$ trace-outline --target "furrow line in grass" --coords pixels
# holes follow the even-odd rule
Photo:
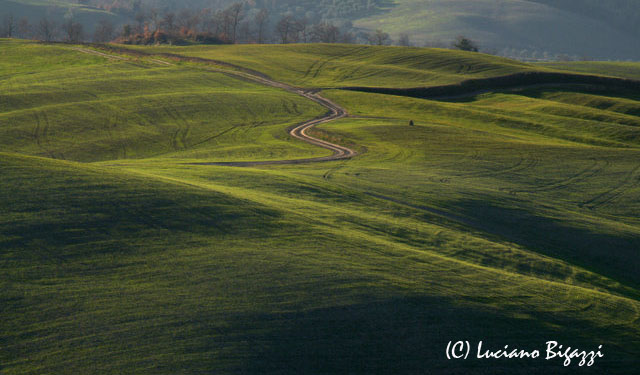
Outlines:
[[[445,261],[477,269],[514,277],[519,277],[529,280],[535,280],[549,285],[562,286],[568,288],[574,288],[598,295],[625,301],[629,303],[638,304],[638,300],[629,296],[615,293],[605,289],[597,288],[592,288],[582,285],[568,283],[557,280],[553,280],[537,277],[535,275],[518,273],[513,271],[474,263],[466,260],[442,254],[430,249],[425,248],[421,249],[409,244],[393,241],[370,232],[364,232],[351,226],[350,230],[362,235],[373,243],[383,244],[414,253],[430,256]],[[171,184],[184,185],[194,188],[209,190],[228,195],[236,198],[270,206],[274,205],[281,209],[290,210],[286,207],[296,207],[304,200],[306,207],[315,206],[320,210],[324,205],[319,203],[301,199],[289,198],[268,193],[260,192],[259,196],[255,195],[255,191],[250,192],[240,188],[210,183],[205,183],[173,177],[159,175],[134,169],[127,169],[128,172],[166,182]],[[315,222],[327,231],[334,232],[338,228],[318,220],[313,217],[306,216],[305,220],[309,223]],[[346,209],[338,209],[338,211],[346,215],[369,216],[365,213]],[[304,215],[298,211],[291,208],[290,212],[296,215]],[[570,263],[573,268],[590,272]]]
[[[212,67],[210,69],[233,77],[246,79],[264,85],[282,89],[310,100],[326,108],[329,111],[322,117],[314,119],[301,123],[289,130],[289,134],[293,137],[313,145],[327,149],[333,152],[332,156],[301,159],[294,159],[267,161],[220,162],[211,162],[189,163],[191,165],[206,165],[233,166],[237,167],[263,165],[276,164],[293,164],[350,159],[359,153],[349,148],[316,138],[307,134],[306,132],[317,125],[337,120],[347,116],[347,112],[344,108],[314,92],[308,91],[279,82],[258,74],[254,74],[244,71],[231,70]],[[189,57],[178,55],[171,55],[172,58],[184,61],[190,61]],[[87,53],[91,53],[96,51],[86,49],[78,48],[77,51]],[[219,65],[217,61],[209,61],[210,64]],[[207,63],[207,59],[199,59],[200,62]],[[121,51],[126,54],[126,48]],[[109,56],[106,52],[101,55]]]

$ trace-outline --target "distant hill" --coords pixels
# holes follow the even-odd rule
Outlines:
[[[3,33],[6,26],[6,17],[12,16],[14,20],[16,29],[13,34],[14,37],[29,38],[36,36],[37,32],[37,26],[41,19],[46,18],[52,21],[58,26],[67,18],[71,17],[84,26],[84,31],[89,37],[93,32],[95,26],[102,20],[106,20],[114,24],[119,24],[127,19],[123,16],[88,4],[81,4],[81,2],[60,0],[0,0],[0,32]],[[18,24],[21,19],[27,20],[29,26],[27,30],[21,30]]]
[[[224,21],[215,14],[238,2],[244,4],[238,26],[239,43],[256,42],[256,16],[263,8],[269,12],[264,27],[268,35],[261,39],[271,42],[279,42],[275,25],[287,15],[309,27],[320,22],[328,22],[338,27],[350,37],[339,40],[366,44],[369,34],[378,29],[390,34],[392,43],[398,43],[402,34],[406,34],[411,44],[418,46],[450,47],[453,40],[461,34],[477,42],[481,51],[524,60],[640,60],[640,1],[632,0],[378,0],[184,0],[0,0],[0,37],[4,18],[11,13],[16,19],[27,18],[33,29],[44,16],[54,20],[58,25],[71,16],[84,25],[85,37],[91,37],[95,26],[102,20],[108,20],[114,27],[114,32],[120,32],[124,24],[137,25],[139,34],[146,23],[153,32],[167,11],[173,13],[176,26],[195,25],[201,29],[217,29]],[[299,41],[309,41],[306,30],[304,38],[295,38]]]
[[[462,34],[479,42],[481,49],[511,57],[526,58],[552,58],[564,54],[574,58],[609,59],[640,59],[640,2],[632,0],[475,0],[395,0],[386,12],[357,20],[353,25],[370,29],[382,29],[397,38],[401,33],[407,33],[416,45],[448,45],[458,35]]]

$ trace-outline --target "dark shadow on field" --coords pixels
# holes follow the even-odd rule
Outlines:
[[[599,330],[577,321],[562,321],[551,315],[531,315],[526,318],[505,317],[492,311],[457,307],[444,298],[411,297],[349,306],[320,309],[298,313],[253,317],[255,324],[234,327],[239,331],[254,330],[270,332],[246,338],[251,359],[233,372],[248,374],[449,374],[588,373],[626,373],[637,357],[639,346],[638,340],[626,339],[620,332]],[[592,368],[578,367],[575,359],[570,367],[564,368],[561,360],[545,360],[546,343],[550,339],[562,344],[587,350],[597,350],[598,345],[604,345],[605,358],[600,359]],[[542,359],[474,359],[478,340],[483,340],[483,348],[497,350],[507,345],[513,349],[540,350]],[[467,360],[452,361],[446,359],[445,349],[450,340],[469,340],[473,348]],[[507,315],[523,310],[504,306]],[[627,347],[621,352],[619,346]]]
[[[637,254],[640,247],[640,237],[625,236],[593,231],[589,229],[572,226],[559,220],[539,215],[532,211],[496,206],[485,200],[464,200],[456,203],[452,208],[462,216],[468,218],[472,226],[488,233],[522,245],[531,250],[567,261],[635,287],[640,286],[640,259]]]
[[[496,92],[515,91],[531,89],[560,87],[565,88],[576,88],[577,92],[618,92],[624,97],[635,97],[640,89],[640,81],[620,78],[590,75],[553,72],[541,72],[532,71],[528,72],[521,72],[502,76],[486,78],[469,79],[456,84],[426,87],[397,88],[379,87],[344,87],[340,89],[346,90],[417,98],[444,101],[455,101],[489,92]]]
[[[430,99],[444,102],[459,103],[471,103],[477,101],[479,95],[488,93],[511,94],[523,96],[535,99],[541,99],[543,95],[553,92],[568,92],[580,94],[587,94],[621,99],[636,100],[640,100],[640,96],[637,90],[629,90],[612,88],[608,88],[604,86],[572,84],[551,84],[532,84],[527,86],[509,89],[488,89],[480,90],[458,95],[447,96]],[[640,112],[631,110],[628,115],[640,116]],[[604,111],[609,107],[603,107]]]

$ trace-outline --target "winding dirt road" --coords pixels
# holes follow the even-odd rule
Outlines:
[[[316,138],[306,133],[315,126],[347,117],[347,112],[344,108],[315,92],[297,88],[245,70],[241,67],[235,67],[242,70],[231,70],[216,68],[211,69],[233,77],[252,81],[260,84],[282,89],[313,101],[329,110],[324,116],[301,123],[289,130],[289,134],[293,137],[316,146],[330,150],[334,153],[329,156],[312,158],[262,161],[222,162],[210,162],[188,163],[192,165],[207,165],[234,166],[238,167],[249,166],[283,164],[296,164],[316,162],[332,161],[352,158],[359,153],[347,147]],[[99,56],[114,60],[128,60],[127,58],[85,48],[71,48],[76,51]],[[152,58],[148,60],[157,65],[172,66],[169,62]],[[189,58],[172,54],[171,58],[188,60]],[[215,64],[215,61],[210,61]]]
[[[316,126],[322,124],[337,120],[347,116],[346,110],[333,102],[315,93],[307,92],[297,89],[292,88],[287,90],[309,99],[327,108],[330,111],[322,117],[307,121],[297,125],[289,130],[289,134],[293,137],[309,143],[332,151],[333,155],[323,157],[266,161],[223,162],[211,162],[189,163],[193,165],[208,165],[235,166],[239,167],[246,166],[269,165],[278,164],[296,164],[316,162],[331,161],[347,159],[357,155],[357,152],[347,147],[319,139],[307,134],[307,131]],[[275,84],[282,88],[281,83],[272,82]]]
[[[321,96],[317,92],[303,90],[265,77],[242,71],[232,71],[221,69],[214,69],[228,75],[246,79],[265,85],[285,90],[313,101],[328,109],[328,111],[324,116],[301,123],[289,130],[289,134],[293,137],[316,146],[324,148],[332,151],[333,155],[322,157],[299,159],[295,159],[264,161],[222,162],[212,162],[190,163],[193,165],[208,165],[235,166],[239,167],[246,166],[268,165],[281,164],[296,164],[316,162],[332,161],[352,158],[359,153],[347,147],[336,144],[316,138],[307,134],[307,131],[316,126],[343,118],[348,115],[347,111],[342,107],[328,99]]]

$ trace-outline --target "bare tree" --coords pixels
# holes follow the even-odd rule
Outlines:
[[[369,35],[369,39],[370,43],[375,45],[379,45],[379,46],[387,44],[389,40],[389,34],[384,32],[383,31],[378,29],[373,33]]]
[[[207,32],[205,33],[211,34],[213,33],[216,26],[216,21],[215,14],[210,10],[212,9],[203,9],[200,13],[201,27],[202,31]]]
[[[160,22],[161,20],[159,11],[155,8],[151,8],[149,12],[149,19],[151,24],[151,28],[153,32],[157,31],[160,27]]]
[[[57,25],[52,21],[45,17],[38,22],[36,33],[40,39],[48,42],[53,40],[56,36],[57,32]]]
[[[144,31],[147,18],[146,14],[144,12],[140,11],[135,16],[136,25],[135,26],[135,33],[138,34],[142,34]]]
[[[190,10],[185,8],[180,11],[177,16],[176,21],[177,25],[183,33],[196,30],[197,26],[200,22],[199,14],[195,13]]]
[[[303,43],[307,43],[309,40],[309,34],[308,29],[309,21],[306,17],[299,20],[297,20],[297,24],[298,34],[297,41],[299,41]]]
[[[226,31],[229,38],[232,43],[236,43],[238,25],[243,16],[242,12],[243,6],[241,3],[235,3],[230,6],[224,11],[225,17],[225,23],[228,29],[224,31]]]
[[[29,23],[28,19],[23,17],[19,21],[17,26],[17,30],[21,38],[29,38],[31,34],[31,26]]]
[[[287,44],[289,41],[291,31],[294,27],[295,21],[292,16],[289,15],[282,17],[280,21],[276,24],[276,30],[279,35],[282,44]]]
[[[238,29],[236,41],[239,42],[249,42],[252,38],[250,28],[250,22],[248,21],[242,21],[244,22],[240,22]]]
[[[339,41],[340,35],[340,31],[337,27],[330,23],[323,22],[313,26],[311,30],[311,40],[314,42],[331,43],[335,43]]]
[[[62,25],[62,29],[65,35],[65,40],[69,42],[78,42],[83,40],[84,33],[83,30],[83,26],[81,23],[77,22],[70,16]]]
[[[16,30],[16,23],[13,14],[8,14],[3,18],[3,22],[2,29],[0,32],[0,34],[4,36],[5,37],[12,38]]]
[[[226,19],[224,12],[220,10],[217,10],[213,16],[212,18],[214,26],[215,26],[215,34],[217,35],[226,34],[227,30]]]
[[[176,17],[174,13],[172,12],[169,12],[165,13],[160,22],[162,28],[166,30],[166,32],[170,33],[170,34],[175,32],[177,27],[176,26]]]
[[[255,16],[254,21],[256,26],[257,32],[257,43],[262,44],[265,40],[265,34],[267,23],[268,23],[269,13],[266,9],[261,9],[259,13]]]
[[[300,40],[301,34],[306,27],[303,23],[289,15],[284,17],[277,23],[276,30],[279,35],[281,42],[285,44],[292,42],[297,42]]]
[[[132,34],[132,30],[131,25],[127,24],[125,24],[124,26],[123,24],[122,32],[121,34],[123,39],[128,39],[130,38]]]
[[[105,19],[101,19],[95,29],[93,37],[93,41],[99,43],[105,43],[111,41],[113,38],[115,29],[113,24],[109,21]]]
[[[355,43],[356,37],[353,33],[349,32],[343,32],[341,36],[339,41],[342,43],[351,44]]]
[[[398,44],[399,46],[403,46],[407,47],[411,46],[409,35],[405,33],[403,33],[399,35]]]

